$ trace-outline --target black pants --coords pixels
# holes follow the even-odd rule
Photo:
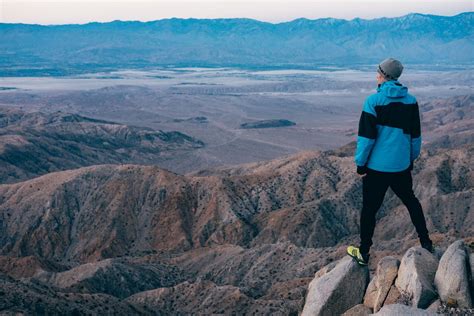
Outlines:
[[[369,169],[367,173],[363,178],[363,206],[360,221],[360,252],[368,254],[372,243],[372,239],[376,222],[376,214],[382,204],[386,192],[389,186],[393,191],[402,201],[408,210],[412,221],[415,227],[422,245],[431,243],[426,226],[426,224],[421,205],[415,196],[412,187],[412,181],[411,170],[407,170],[400,172],[381,172]]]

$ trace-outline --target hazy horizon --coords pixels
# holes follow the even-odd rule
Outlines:
[[[412,13],[451,16],[474,11],[473,2],[469,0],[446,1],[442,0],[436,0],[429,3],[422,1],[398,0],[377,1],[371,0],[358,1],[336,0],[323,0],[315,2],[300,0],[294,2],[261,0],[251,1],[246,0],[225,2],[213,0],[200,1],[196,0],[181,0],[152,2],[147,0],[136,1],[124,0],[117,2],[111,0],[85,1],[70,0],[52,1],[30,0],[23,1],[3,0],[0,4],[0,23],[16,23],[50,25],[75,24],[84,24],[93,22],[130,21],[138,21],[145,22],[173,18],[217,19],[238,18],[245,18],[272,23],[282,23],[301,18],[313,19],[330,18],[349,20],[357,18],[363,19],[390,18],[402,16]]]
[[[118,19],[107,21],[92,21],[80,23],[60,23],[56,24],[52,23],[51,24],[43,23],[35,23],[13,22],[0,22],[0,24],[17,24],[34,25],[51,26],[74,25],[84,25],[94,23],[110,23],[119,21],[120,22],[138,22],[143,23],[152,22],[170,19],[181,19],[185,20],[189,19],[200,20],[216,20],[223,19],[221,20],[232,19],[245,19],[254,20],[260,22],[272,24],[276,24],[289,23],[301,19],[313,20],[326,19],[335,19],[340,20],[351,21],[357,19],[370,21],[371,20],[381,19],[386,18],[398,18],[412,14],[430,15],[437,16],[451,17],[467,13],[473,13],[474,11],[464,11],[456,14],[450,15],[435,14],[415,12],[410,12],[402,15],[396,16],[383,16],[371,18],[363,18],[359,17],[349,18],[328,17],[312,18],[300,17],[285,21],[266,21],[258,19],[245,17],[233,17],[211,18],[201,18],[191,17],[185,18],[181,17],[177,17],[159,18],[161,19],[143,21],[139,20],[128,20]]]

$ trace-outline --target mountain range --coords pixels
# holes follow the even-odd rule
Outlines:
[[[0,75],[60,75],[126,68],[146,68],[164,66],[231,66],[254,67],[316,67],[320,65],[345,65],[374,64],[390,55],[407,63],[426,64],[472,64],[474,47],[473,40],[473,11],[452,16],[440,16],[414,13],[399,17],[367,20],[358,18],[351,20],[328,18],[311,20],[303,18],[275,24],[249,19],[164,19],[150,22],[122,21],[76,25],[52,25],[0,24]]]
[[[56,304],[68,309],[67,300],[79,301],[78,296],[90,293],[89,303],[78,304],[83,311],[90,305],[105,307],[96,295],[106,295],[108,302],[118,308],[130,308],[130,304],[143,311],[148,305],[159,311],[213,313],[245,310],[289,314],[301,311],[307,285],[315,271],[344,254],[344,246],[357,241],[361,180],[354,174],[353,157],[354,144],[336,150],[325,152],[306,152],[275,160],[212,170],[183,176],[152,166],[126,165],[102,165],[52,173],[28,181],[0,186],[0,218],[2,233],[0,239],[2,290],[14,293],[30,282],[35,286],[28,286],[30,294],[22,296],[25,302],[43,294],[40,305],[49,310]],[[473,178],[473,145],[469,144],[453,149],[440,148],[423,153],[415,167],[415,191],[423,206],[432,238],[440,248],[461,237],[474,248]],[[406,210],[390,191],[379,214],[375,235],[374,260],[387,254],[400,254],[418,241]],[[204,305],[201,300],[204,294],[208,303]],[[44,291],[57,294],[44,296]],[[63,293],[71,293],[68,299]]]

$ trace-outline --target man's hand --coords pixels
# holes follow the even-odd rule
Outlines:
[[[357,174],[362,175],[360,176],[365,176],[367,172],[367,167],[365,166],[357,166]]]

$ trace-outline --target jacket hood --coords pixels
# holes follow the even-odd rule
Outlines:
[[[382,93],[386,96],[390,98],[400,98],[406,96],[408,93],[408,89],[407,87],[402,85],[398,80],[389,80],[391,81],[386,81],[379,85],[377,89],[377,92],[381,92]]]

